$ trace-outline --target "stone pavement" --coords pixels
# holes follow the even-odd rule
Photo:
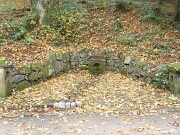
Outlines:
[[[169,109],[167,113],[164,113],[163,110],[156,110],[163,113],[152,113],[151,116],[149,112],[142,115],[136,115],[120,114],[116,116],[105,114],[107,115],[97,115],[95,114],[91,115],[91,113],[85,114],[76,114],[76,112],[69,114],[66,112],[60,113],[59,115],[54,113],[55,114],[48,115],[48,114],[40,116],[32,116],[18,117],[10,118],[4,117],[0,119],[0,123],[1,130],[0,135],[13,135],[11,134],[20,135],[48,135],[46,134],[55,135],[72,135],[76,134],[83,135],[144,135],[142,134],[149,135],[162,135],[166,134],[179,135],[180,133],[180,110],[175,109],[171,108],[173,109]]]

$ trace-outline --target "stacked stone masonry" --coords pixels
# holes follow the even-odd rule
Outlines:
[[[12,79],[12,83],[13,89],[21,90],[32,85],[37,84],[43,80],[46,80],[50,78],[58,76],[64,73],[69,71],[71,69],[75,69],[88,70],[89,58],[94,55],[99,55],[91,50],[81,50],[83,51],[72,52],[60,53],[62,52],[57,52],[53,54],[49,55],[49,56],[46,61],[42,62],[38,62],[34,64],[27,64],[17,69],[13,69]],[[164,72],[158,72],[160,71],[158,67],[156,68],[152,66],[148,65],[144,62],[140,62],[134,59],[133,59],[129,56],[126,57],[122,55],[115,56],[111,56],[107,53],[100,54],[101,56],[103,55],[105,59],[106,64],[105,67],[106,71],[113,71],[118,72],[127,76],[131,76],[134,79],[139,79],[148,83],[154,84],[155,86],[160,87],[164,84],[157,78],[163,78],[168,80],[169,78],[168,73]]]

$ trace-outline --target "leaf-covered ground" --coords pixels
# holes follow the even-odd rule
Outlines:
[[[23,116],[28,114],[33,116],[38,114],[45,113],[55,113],[57,110],[57,113],[62,113],[62,109],[60,112],[57,109],[53,108],[53,103],[54,103],[63,99],[74,97],[82,102],[82,106],[78,107],[74,110],[68,110],[74,112],[86,114],[94,114],[105,115],[108,113],[115,115],[124,114],[151,115],[160,113],[157,111],[163,109],[164,113],[168,113],[168,109],[175,108],[180,110],[180,100],[172,94],[165,90],[152,88],[150,85],[146,85],[142,82],[138,81],[134,81],[130,78],[128,78],[120,74],[112,72],[108,72],[104,74],[96,76],[91,74],[86,71],[71,71],[67,74],[64,74],[59,77],[43,82],[38,85],[27,88],[21,91],[17,91],[13,93],[13,95],[4,99],[1,99],[1,117],[6,116]],[[51,103],[52,106],[48,107]]]
[[[79,43],[72,42],[67,44],[67,42],[63,36],[58,37],[62,40],[62,44],[59,46],[53,46],[51,37],[53,37],[53,33],[47,33],[47,32],[42,35],[38,33],[39,26],[32,31],[28,35],[34,39],[34,42],[29,45],[22,40],[15,41],[6,45],[0,47],[0,58],[4,58],[9,59],[13,61],[15,66],[17,67],[30,62],[42,61],[46,59],[49,54],[55,51],[62,51],[60,52],[69,51],[74,51],[81,50],[85,48],[92,49],[98,52],[106,51],[110,51],[112,55],[120,54],[129,55],[141,61],[144,61],[151,64],[158,65],[168,63],[174,61],[174,62],[179,61],[180,57],[180,35],[177,29],[173,28],[172,24],[167,24],[168,20],[173,18],[174,9],[170,6],[167,11],[165,7],[162,8],[162,12],[168,11],[167,14],[171,14],[171,17],[165,19],[164,22],[165,28],[162,28],[162,24],[153,22],[149,23],[142,21],[142,17],[139,13],[136,8],[130,7],[122,11],[115,13],[112,8],[108,8],[104,10],[100,9],[93,9],[87,10],[87,14],[86,19],[87,27],[83,31],[78,37]],[[112,32],[111,26],[114,21],[116,17],[121,19],[121,28],[116,32]],[[121,36],[130,36],[127,38],[133,38],[132,44],[130,45],[117,41],[117,38]],[[143,8],[139,11],[144,12]],[[38,37],[38,39],[35,38]]]

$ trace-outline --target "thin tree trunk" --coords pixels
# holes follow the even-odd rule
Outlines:
[[[180,22],[180,0],[176,0],[176,4],[175,7],[176,5],[175,16],[174,21]]]
[[[158,5],[162,5],[163,4],[163,0],[158,0]]]

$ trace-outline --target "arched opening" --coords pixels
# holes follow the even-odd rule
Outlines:
[[[5,78],[6,81],[9,77],[10,75],[10,72],[8,71],[6,71]]]
[[[95,63],[93,66],[94,66],[94,68],[98,73],[100,70],[100,64],[99,63]]]

